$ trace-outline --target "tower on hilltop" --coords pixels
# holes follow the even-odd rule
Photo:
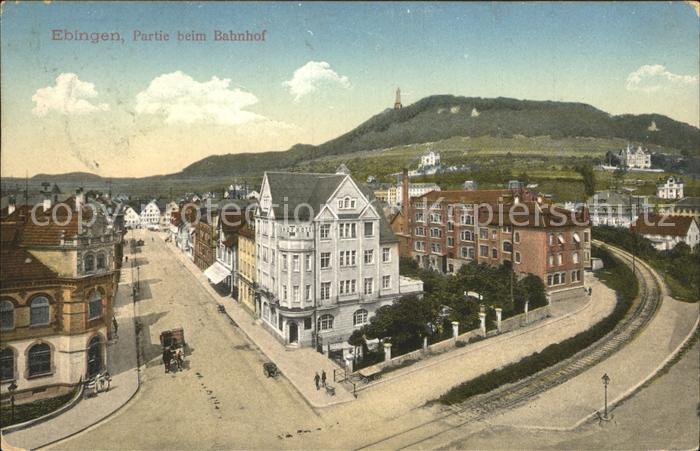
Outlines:
[[[402,107],[401,99],[400,94],[400,88],[397,88],[396,93],[396,97],[394,105],[394,109],[397,110],[401,109]]]

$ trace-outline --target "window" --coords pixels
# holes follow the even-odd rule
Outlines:
[[[579,243],[581,242],[579,234],[576,232],[575,231],[572,235],[573,241],[577,243]]]
[[[300,262],[299,255],[294,255],[292,256],[293,270],[295,272],[299,272],[300,270]]]
[[[331,283],[329,282],[322,282],[321,285],[321,292],[320,294],[321,300],[328,300],[330,299],[330,295]]]
[[[479,230],[479,238],[482,239],[488,239],[488,229],[482,228],[480,229]]]
[[[48,344],[40,343],[41,344],[36,344],[29,348],[28,355],[28,372],[29,377],[51,373],[51,350]]]
[[[306,254],[305,257],[305,267],[306,271],[310,271],[312,270],[311,263],[312,265],[311,254]]]
[[[516,243],[520,243],[520,233],[516,231],[514,234],[514,242]]]
[[[364,263],[367,264],[372,264],[374,263],[373,254],[373,250],[371,249],[369,250],[364,250]]]
[[[363,291],[365,295],[369,295],[373,293],[373,278],[365,278],[364,281],[364,291]]]
[[[495,248],[492,248],[492,258],[498,258],[498,252],[497,248],[493,247]]]
[[[95,269],[95,260],[93,255],[86,255],[84,259],[84,271],[87,272],[94,271]]]
[[[299,286],[293,286],[293,302],[297,303],[300,302],[300,293]]]
[[[578,270],[571,272],[571,282],[576,282],[581,280],[580,275],[580,271]]]
[[[91,320],[102,316],[102,298],[100,294],[96,289],[91,294],[89,299],[88,312],[88,319]]]
[[[280,254],[280,255],[282,262],[282,269],[286,271],[287,269],[288,271],[288,265],[287,254],[283,253]]]
[[[305,290],[305,299],[306,301],[310,301],[311,299],[311,285],[306,285]]]
[[[447,223],[447,229],[450,231],[454,230],[454,223],[451,221]]]
[[[506,252],[512,252],[513,246],[512,248],[512,243],[508,241],[504,241],[502,245],[503,251]]]
[[[431,238],[441,238],[442,236],[442,230],[439,228],[431,228],[430,230],[430,234]]]
[[[101,253],[97,255],[96,264],[97,265],[97,269],[106,269],[106,266],[105,255]]]
[[[584,232],[584,242],[589,242],[589,234],[586,230],[586,232]]]
[[[447,237],[447,246],[452,247],[454,246],[454,238],[450,236],[451,237]]]
[[[461,247],[460,250],[460,254],[462,258],[469,258],[469,252],[470,248],[465,247]]]
[[[296,227],[294,226],[290,226],[288,229],[288,233],[289,237],[295,237],[296,235]]]
[[[440,253],[441,251],[441,245],[437,243],[431,243],[431,251],[434,253]]]
[[[382,287],[383,289],[387,289],[391,288],[391,277],[390,275],[386,275],[382,277]]]
[[[561,233],[559,233],[557,237],[560,244],[564,244],[565,242],[564,235]]]
[[[340,267],[351,266],[355,266],[356,262],[356,251],[340,251],[339,265]]]
[[[431,212],[429,215],[430,222],[433,223],[441,223],[442,217],[441,213],[437,212]]]
[[[14,351],[10,348],[5,348],[0,351],[0,380],[4,381],[9,380],[13,380],[15,375],[15,360]]]
[[[471,214],[463,213],[460,219],[460,223],[463,225],[473,225],[474,223],[474,219],[472,215]]]
[[[282,286],[282,298],[283,300],[287,300],[287,286],[288,285],[284,284]]]
[[[474,239],[474,235],[472,231],[468,230],[462,230],[460,234],[462,242],[463,241],[473,241]]]
[[[550,246],[554,244],[554,237],[553,233],[549,233],[548,236],[548,243]]]
[[[479,255],[482,257],[488,257],[488,246],[486,245],[480,245],[479,250]]]
[[[563,263],[563,258],[562,254],[558,254],[557,257],[557,265],[562,265]]]
[[[418,236],[425,236],[425,228],[423,227],[416,227],[415,230],[415,235]]]
[[[515,251],[515,263],[519,264],[520,262],[521,264],[521,256],[520,252]]]
[[[49,325],[49,301],[47,297],[41,296],[36,296],[30,303],[30,326],[45,325]]]
[[[323,252],[321,253],[320,262],[320,268],[323,269],[330,268],[330,265],[331,253],[327,252]]]
[[[424,251],[425,249],[425,242],[421,241],[416,241],[415,244],[415,250],[418,251]]]
[[[424,213],[420,212],[419,212],[415,214],[415,221],[418,222],[425,222],[424,215]]]
[[[496,240],[498,236],[497,234],[497,230],[496,229],[492,229],[491,232],[491,236],[492,240]]]
[[[0,330],[9,330],[14,328],[14,304],[10,301],[5,300],[0,302]]]
[[[355,326],[362,325],[367,323],[368,313],[368,311],[364,309],[360,309],[356,311],[355,311],[353,315],[353,325]]]
[[[578,264],[579,262],[579,256],[578,252],[574,252],[572,256],[573,262],[574,264]]]
[[[334,319],[332,315],[326,314],[324,314],[318,318],[318,324],[317,329],[318,331],[322,331],[331,330],[333,327],[333,323]]]
[[[326,240],[330,239],[330,224],[322,224],[320,227],[320,239],[322,240]]]
[[[373,227],[373,223],[371,222],[365,222],[364,225],[364,235],[368,237],[373,236],[374,234]]]
[[[512,226],[508,225],[504,225],[501,230],[505,233],[512,233]]]
[[[548,264],[549,266],[553,266],[554,264],[554,259],[553,255],[549,255],[548,258]]]
[[[356,238],[356,224],[354,223],[342,223],[344,224],[340,224],[340,238]]]
[[[390,248],[386,247],[385,246],[382,250],[382,259],[383,263],[391,262],[390,261]]]
[[[356,280],[352,279],[354,280],[341,280],[340,282],[339,293],[340,295],[349,294],[354,294],[356,291]]]

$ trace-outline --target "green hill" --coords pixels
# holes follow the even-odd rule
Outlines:
[[[287,151],[250,154],[232,154],[207,157],[185,168],[179,175],[190,177],[257,174],[265,170],[289,168],[303,162],[319,158],[394,147],[409,144],[439,141],[454,137],[476,137],[487,136],[500,138],[549,136],[554,139],[570,137],[616,138],[675,149],[687,155],[694,155],[700,147],[700,129],[657,114],[613,116],[586,104],[545,101],[535,101],[500,98],[491,99],[458,97],[447,95],[440,95],[425,98],[400,110],[388,109],[374,116],[353,130],[319,146],[297,144]],[[649,131],[652,120],[656,125],[657,131]]]

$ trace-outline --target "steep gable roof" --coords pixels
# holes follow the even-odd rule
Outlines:
[[[296,173],[276,172],[267,172],[266,174],[272,200],[274,214],[277,219],[292,218],[297,207],[304,204],[310,205],[316,215],[346,176],[341,174]],[[309,208],[299,208],[297,220],[311,220]]]
[[[632,225],[631,228],[638,233],[644,235],[677,236],[684,237],[687,235],[692,223],[696,220],[691,216],[682,216],[666,215],[650,214],[645,218],[642,216],[638,217]]]

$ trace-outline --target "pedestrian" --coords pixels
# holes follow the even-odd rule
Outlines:
[[[327,376],[325,370],[322,370],[321,379],[323,388],[324,387],[326,387],[326,382]]]
[[[317,371],[314,378],[314,379],[317,390],[321,389],[320,388],[320,377]]]
[[[178,350],[176,356],[176,360],[178,369],[180,372],[183,368],[183,359],[182,350]]]
[[[126,256],[125,257],[125,261],[128,262],[128,258],[130,257]]]
[[[112,321],[112,323],[114,331],[114,335],[118,338],[118,324],[115,316],[113,316]]]
[[[163,352],[163,357],[162,357],[165,369],[165,370],[166,375],[169,371],[170,364],[172,357],[172,355],[169,349],[170,348],[165,348]]]
[[[589,287],[588,292],[589,296],[592,296],[592,287]]]

